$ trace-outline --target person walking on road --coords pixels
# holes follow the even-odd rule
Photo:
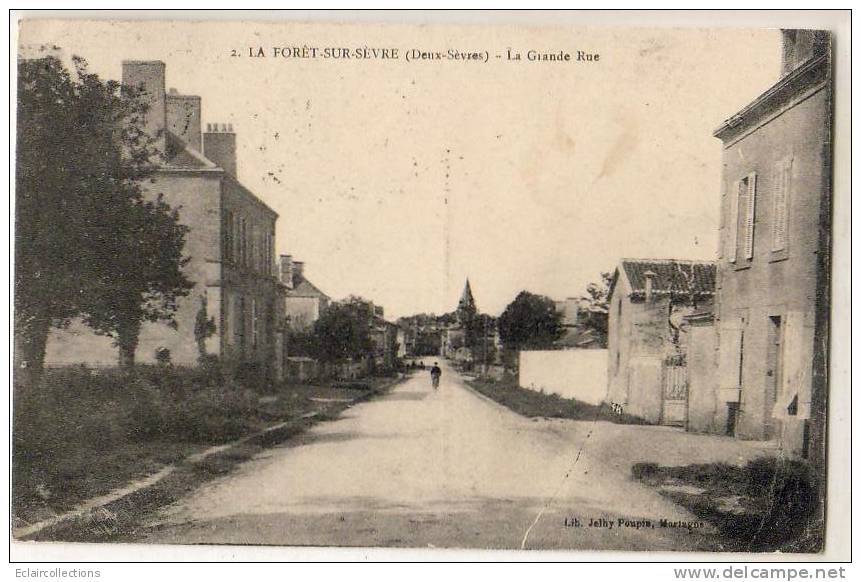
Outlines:
[[[436,389],[439,387],[439,383],[441,375],[441,369],[436,361],[434,364],[431,369],[430,372],[433,388]]]

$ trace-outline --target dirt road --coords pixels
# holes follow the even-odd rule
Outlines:
[[[665,550],[711,549],[715,543],[710,529],[691,514],[630,478],[630,464],[642,460],[665,462],[740,461],[758,451],[734,440],[690,435],[676,429],[523,418],[469,390],[457,373],[444,366],[440,388],[433,391],[428,373],[418,374],[385,396],[349,409],[339,420],[319,425],[292,443],[271,449],[243,466],[239,471],[209,484],[156,516],[148,542],[421,547]],[[671,524],[690,522],[694,527],[662,527],[662,519]]]

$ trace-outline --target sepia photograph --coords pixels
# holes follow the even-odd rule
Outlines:
[[[584,552],[666,552],[681,562],[691,553],[817,557],[843,539],[848,502],[848,409],[836,413],[832,394],[849,395],[847,351],[833,354],[834,292],[834,249],[848,250],[848,233],[835,231],[835,200],[849,201],[849,189],[835,187],[835,34],[822,27],[601,25],[572,18],[552,23],[374,21],[238,17],[201,11],[183,19],[163,13],[102,18],[29,14],[12,19],[12,239],[11,535],[32,559],[58,543],[134,544],[140,561],[167,545],[450,550],[555,550],[572,561]]]

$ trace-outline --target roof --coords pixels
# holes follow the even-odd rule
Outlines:
[[[186,169],[197,169],[201,170],[208,169],[218,169],[217,165],[202,154],[190,147],[180,138],[171,132],[166,132],[166,166],[171,169],[177,168]]]
[[[714,295],[716,278],[716,264],[712,261],[694,261],[675,259],[622,259],[611,284],[611,295],[618,279],[620,270],[622,270],[629,284],[632,297],[645,295],[647,273],[653,273],[652,286],[652,293],[680,296],[685,295],[707,296]]]
[[[255,194],[241,183],[237,178],[226,172],[203,154],[186,144],[182,139],[171,132],[166,131],[166,149],[165,154],[167,159],[165,165],[159,168],[163,171],[202,171],[206,170],[223,172],[226,184],[249,199],[253,201],[267,212],[277,218],[278,214]]]
[[[741,110],[721,124],[718,128],[714,130],[713,135],[726,143],[732,141],[744,132],[760,123],[781,108],[798,99],[813,87],[824,86],[829,79],[829,60],[827,55],[820,55],[812,58],[781,78],[773,85]]]
[[[258,206],[276,218],[278,217],[278,213],[275,211],[250,190],[239,182],[237,178],[226,172],[224,182],[229,187],[233,187],[238,192],[247,197],[247,199],[254,201]]]
[[[328,296],[301,275],[294,273],[293,288],[286,291],[286,295],[289,297],[303,297],[320,298],[328,300]]]

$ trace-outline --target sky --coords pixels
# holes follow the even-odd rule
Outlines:
[[[778,79],[781,35],[776,30],[586,28],[570,27],[363,25],[232,22],[116,22],[46,20],[22,23],[20,45],[52,44],[87,60],[93,73],[119,80],[123,59],[163,60],[166,64],[167,87],[202,97],[203,123],[232,123],[237,133],[239,179],[277,212],[276,252],[304,261],[307,278],[335,299],[359,294],[384,307],[388,319],[419,312],[453,311],[468,276],[480,311],[498,315],[522,289],[559,299],[578,296],[623,257],[710,259],[715,258],[720,192],[721,146],[712,131]],[[398,48],[398,60],[295,59],[272,56],[275,47]],[[409,50],[488,52],[488,62],[404,60]],[[569,62],[531,62],[526,51],[572,54]],[[597,61],[576,61],[576,51],[601,55]],[[508,50],[522,54],[522,61],[507,60]],[[248,56],[261,46],[267,57]]]

